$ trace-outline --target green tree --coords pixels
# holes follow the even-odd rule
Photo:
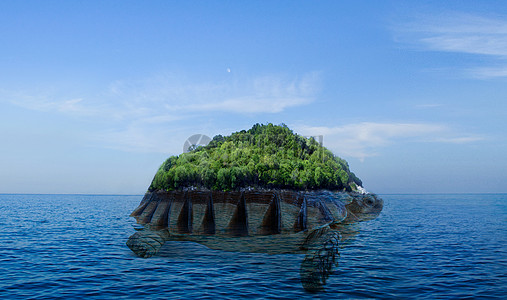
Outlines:
[[[199,186],[212,189],[229,190],[249,186],[254,186],[299,189],[314,189],[325,188],[337,190],[345,189],[352,190],[363,184],[350,170],[346,161],[334,155],[312,138],[306,139],[294,133],[284,124],[276,125],[270,123],[265,125],[255,124],[251,129],[233,133],[229,136],[216,135],[207,146],[197,148],[190,152],[168,158],[161,166],[155,175],[150,186],[150,190],[158,190],[177,189],[192,186]]]

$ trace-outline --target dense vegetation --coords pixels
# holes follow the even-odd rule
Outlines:
[[[294,133],[285,125],[276,125],[270,124],[264,125],[256,124],[247,131],[243,130],[225,137],[218,135],[206,146],[199,147],[190,152],[168,158],[159,169],[152,182],[149,190],[172,190],[191,186],[219,190],[232,190],[244,187],[283,188],[303,190],[308,189],[355,190],[358,185],[362,186],[361,182],[350,170],[346,161],[334,155],[312,138],[307,139]]]

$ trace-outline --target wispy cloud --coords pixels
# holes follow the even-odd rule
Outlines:
[[[507,18],[493,18],[461,13],[450,13],[446,14],[439,14],[417,18],[412,22],[401,24],[395,29],[396,37],[397,41],[413,45],[423,50],[438,51],[469,54],[487,56],[495,60],[493,66],[466,68],[463,69],[469,75],[482,78],[499,77],[507,77]]]
[[[338,154],[342,156],[358,158],[362,161],[368,157],[377,156],[380,149],[399,142],[430,142],[453,143],[468,143],[478,141],[484,138],[476,136],[463,136],[455,134],[451,129],[444,125],[424,123],[385,123],[363,122],[333,127],[295,126],[295,128],[298,133],[311,136],[320,135],[324,135],[324,145]]]
[[[107,90],[85,97],[81,95],[68,95],[66,99],[47,91],[43,92],[37,91],[32,94],[2,91],[4,95],[12,103],[31,110],[50,111],[79,115],[92,115],[101,116],[105,114],[118,119],[142,119],[151,118],[172,120],[174,115],[181,116],[181,112],[189,117],[193,112],[231,112],[248,114],[257,113],[279,113],[291,107],[305,105],[313,102],[315,95],[319,88],[319,73],[310,73],[297,78],[292,78],[272,75],[254,78],[212,82],[193,82],[174,75],[167,75],[157,76],[143,80],[118,80],[111,83]]]
[[[192,83],[173,76],[159,76],[145,81],[129,82],[117,81],[111,85],[110,90],[115,96],[129,99],[130,105],[137,108],[141,107],[148,110],[164,111],[168,113],[181,112],[189,114],[211,111],[216,112],[233,112],[245,114],[258,113],[278,113],[288,108],[312,103],[319,88],[319,73],[310,73],[298,78],[289,78],[281,76],[266,76],[249,79],[199,83]]]
[[[186,111],[217,111],[241,113],[278,113],[283,111],[288,108],[308,104],[312,102],[312,99],[301,97],[263,97],[251,96],[253,97],[234,98],[221,101],[206,103],[184,105],[169,107],[172,109]]]
[[[46,91],[33,91],[32,93],[13,91],[0,90],[0,96],[2,100],[26,109],[47,112],[54,112],[66,114],[93,115],[99,114],[102,111],[103,107],[99,106],[89,106],[83,98],[71,98],[70,96],[62,99],[58,97],[52,96],[50,92]]]
[[[479,67],[466,69],[465,71],[469,76],[481,79],[495,78],[502,77],[507,77],[507,64],[504,65],[496,67]]]
[[[436,142],[451,143],[456,144],[460,144],[471,143],[483,140],[486,138],[479,136],[464,136],[462,137],[442,137],[435,139]]]
[[[6,101],[26,109],[72,116],[92,121],[100,120],[102,131],[95,134],[96,142],[107,147],[134,151],[157,152],[167,152],[171,147],[167,141],[174,137],[175,132],[168,132],[168,124],[173,123],[181,127],[183,122],[220,113],[229,113],[250,115],[261,114],[274,114],[282,112],[292,107],[306,105],[313,102],[320,85],[319,73],[309,73],[298,77],[272,75],[253,78],[233,78],[204,82],[197,82],[174,75],[161,75],[141,80],[118,80],[109,84],[106,89],[92,93],[84,91],[82,95],[62,95],[62,91],[44,90],[17,92],[0,90],[0,101]]]

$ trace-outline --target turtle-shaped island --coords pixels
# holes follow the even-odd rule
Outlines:
[[[150,257],[157,253],[167,240],[194,241],[216,250],[277,254],[288,253],[305,254],[300,270],[301,283],[306,290],[313,291],[322,289],[337,262],[340,246],[358,232],[355,223],[376,218],[382,210],[383,202],[377,195],[365,192],[361,181],[349,169],[347,162],[335,156],[313,138],[305,138],[294,133],[286,125],[256,124],[250,130],[237,132],[225,137],[218,135],[206,146],[200,146],[189,152],[168,158],[159,169],[141,203],[131,214],[143,228],[132,235],[126,243],[137,256]]]

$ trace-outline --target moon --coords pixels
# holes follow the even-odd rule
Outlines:
[[[225,70],[229,73],[232,71],[230,70],[232,69],[228,68]]]

